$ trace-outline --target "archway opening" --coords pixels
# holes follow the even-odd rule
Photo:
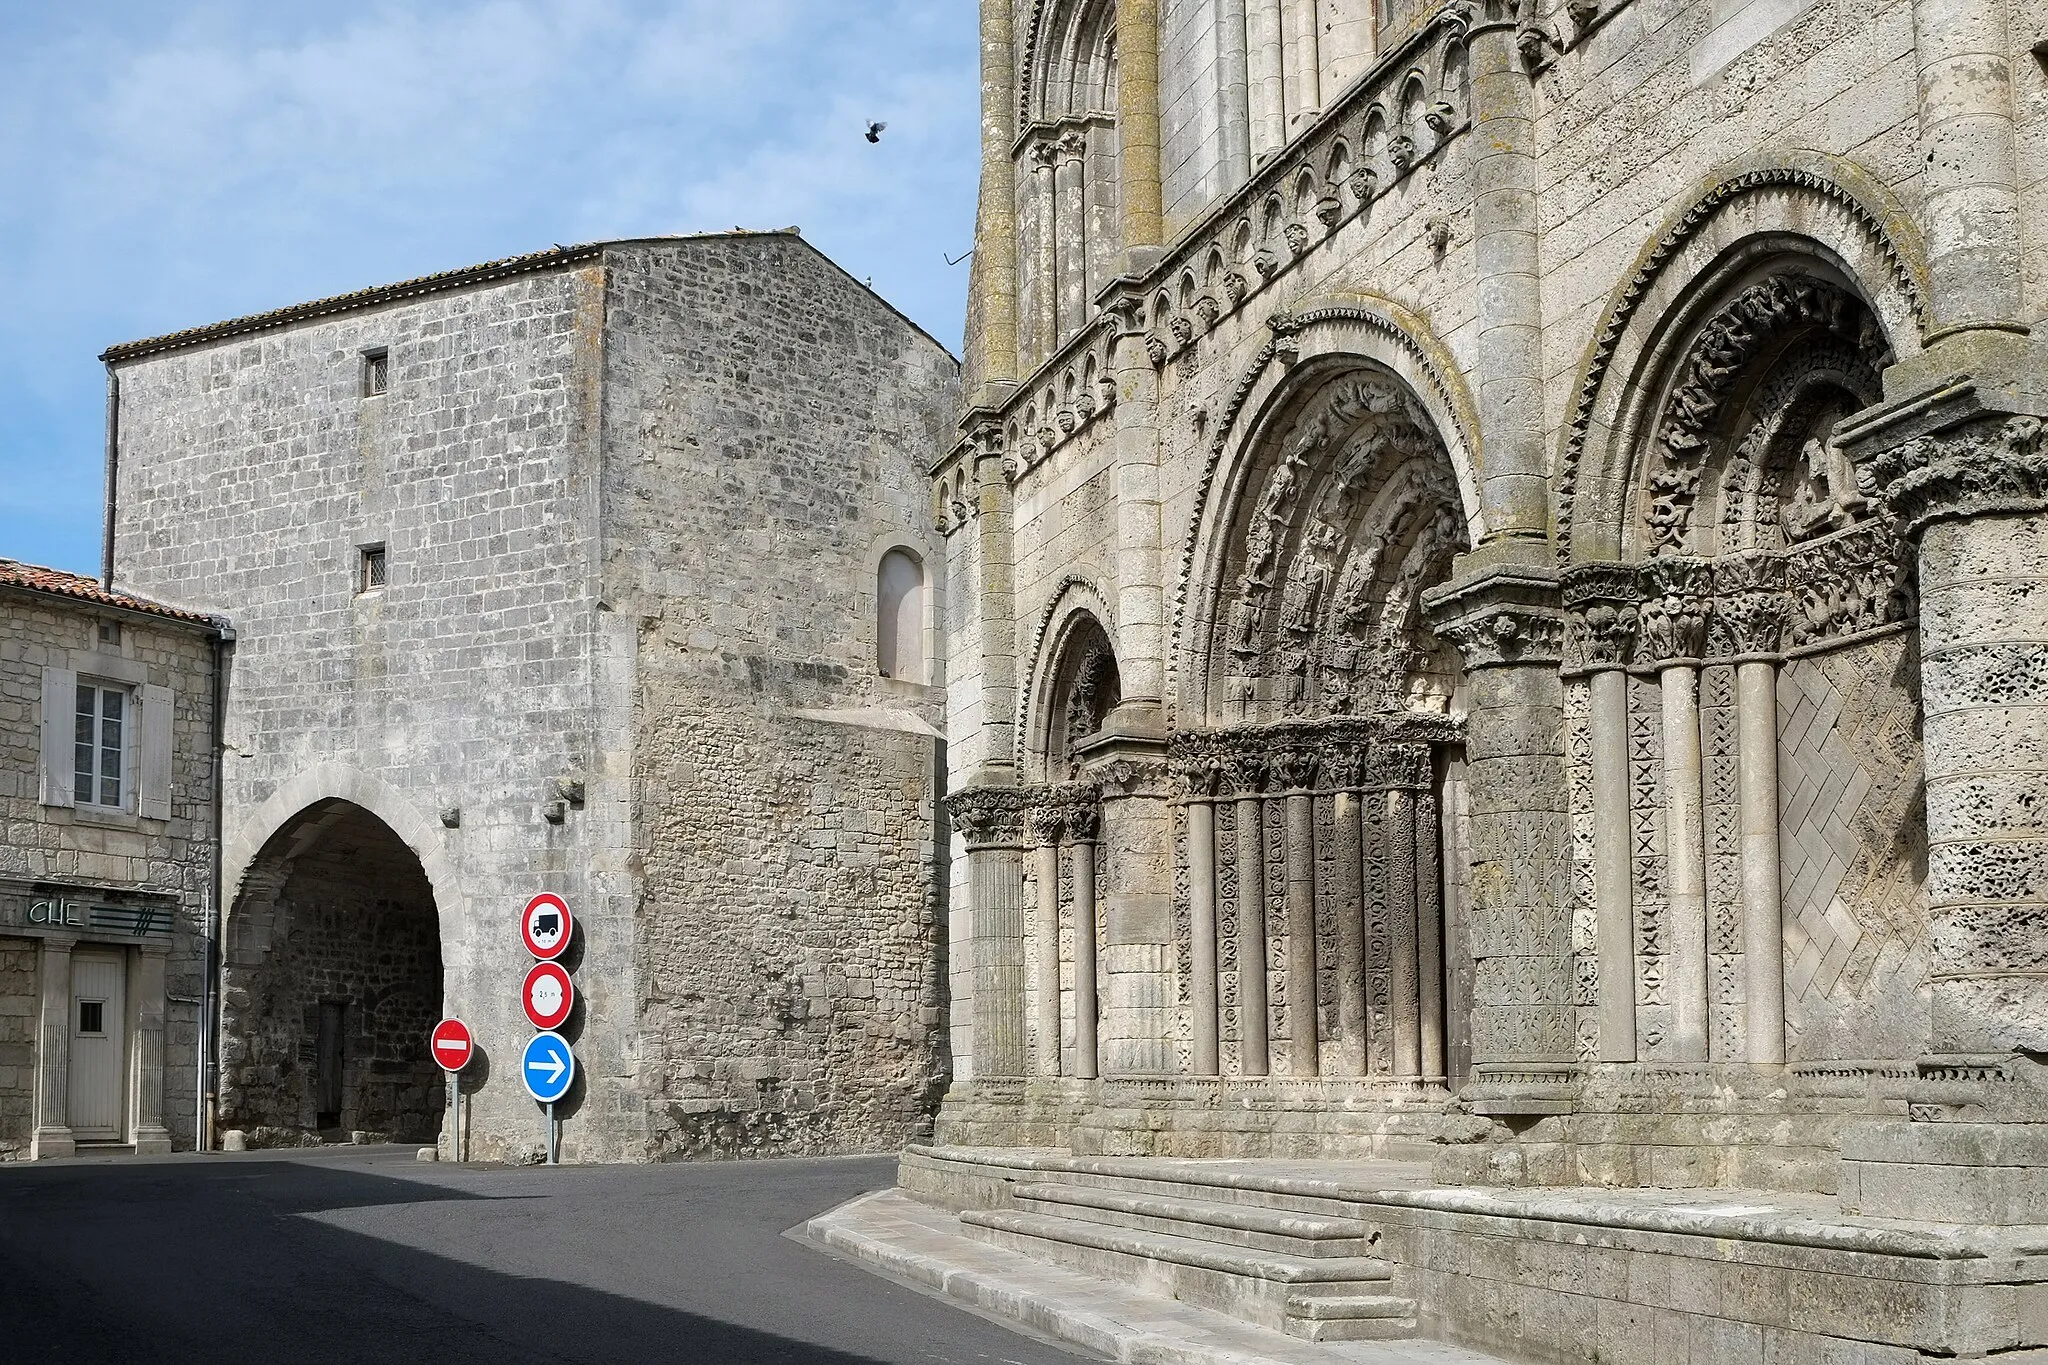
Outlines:
[[[393,1142],[431,1142],[441,1127],[445,1084],[429,1053],[428,1033],[443,1013],[440,926],[433,890],[418,857],[388,826],[364,808],[339,799],[313,804],[280,828],[248,867],[226,924],[222,966],[221,1127],[244,1130],[253,1145],[288,1145],[314,1137],[340,1141],[357,1132]]]
[[[1081,749],[1087,739],[1099,732],[1110,715],[1122,701],[1120,676],[1112,644],[1096,618],[1085,614],[1074,621],[1061,644],[1052,678],[1042,756],[1047,777],[1057,782],[1078,776]]]

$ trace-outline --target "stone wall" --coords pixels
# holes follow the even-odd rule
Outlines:
[[[38,945],[35,940],[0,938],[0,1160],[16,1159],[26,1154],[35,1119],[35,1062],[38,1019],[37,969]]]
[[[180,1149],[194,1145],[197,1103],[198,1002],[203,990],[203,913],[212,878],[212,643],[205,627],[151,623],[133,613],[104,613],[40,593],[0,592],[0,830],[0,878],[169,895],[178,899],[166,969],[164,1122]],[[59,667],[128,684],[163,686],[173,694],[169,820],[146,819],[130,811],[88,813],[39,803],[42,674],[45,667]],[[118,624],[118,640],[103,640],[101,626]],[[33,1074],[24,1069],[21,1082],[32,1096]],[[32,1042],[36,1025],[31,1019],[22,1038]]]
[[[957,365],[942,349],[792,234],[757,234],[708,242],[687,253],[627,246],[614,252],[606,350],[606,603],[634,631],[633,766],[643,1053],[638,1072],[654,1155],[719,1156],[887,1149],[923,1134],[949,1070],[940,980],[946,869],[932,829],[941,790],[944,662],[933,649],[924,679],[879,677],[877,569],[888,548],[905,547],[925,565],[927,622],[936,624],[945,565],[932,536],[924,466],[942,443],[957,400]]]

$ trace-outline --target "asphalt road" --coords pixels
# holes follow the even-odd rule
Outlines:
[[[893,1159],[869,1158],[624,1167],[472,1168],[416,1163],[409,1149],[332,1149],[318,1152],[84,1160],[0,1167],[0,1358],[6,1365],[285,1362],[523,1365],[527,1362],[680,1362],[725,1365],[1072,1365],[1077,1357],[891,1283],[781,1235],[810,1216],[894,1180]]]

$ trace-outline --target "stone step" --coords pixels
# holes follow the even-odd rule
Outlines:
[[[1088,1222],[1184,1237],[1250,1249],[1289,1253],[1314,1258],[1370,1256],[1379,1234],[1369,1224],[1357,1219],[1307,1214],[1259,1206],[1064,1183],[1017,1184],[1012,1195],[1021,1210]]]
[[[1257,1325],[1302,1336],[1313,1320],[1295,1317],[1289,1310],[1290,1298],[1341,1294],[1370,1295],[1391,1280],[1394,1268],[1384,1261],[1360,1257],[1312,1257],[1226,1245],[1202,1239],[1084,1221],[1042,1213],[986,1210],[961,1213],[960,1224],[968,1236],[1060,1267],[1117,1281],[1153,1293],[1210,1308]]]
[[[1308,1291],[1288,1296],[1284,1329],[1288,1334],[1313,1341],[1386,1340],[1412,1338],[1416,1331],[1415,1306],[1413,1300],[1389,1295]]]

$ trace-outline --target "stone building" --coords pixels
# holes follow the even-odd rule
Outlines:
[[[959,402],[954,359],[791,231],[604,243],[543,252],[114,348],[112,578],[119,586],[194,605],[231,604],[241,631],[227,688],[220,1123],[255,1145],[357,1132],[446,1143],[445,1084],[427,1052],[427,1030],[445,1013],[470,1022],[485,1056],[465,1079],[474,1158],[527,1159],[543,1145],[544,1119],[521,1085],[522,906],[547,891],[573,908],[578,1086],[561,1109],[565,1161],[878,1149],[923,1131],[948,1071],[935,962],[945,865],[931,832],[940,783],[941,665],[932,642],[943,549],[927,514],[926,471]]]
[[[951,810],[960,835],[951,928],[954,1075],[933,1151],[906,1160],[906,1185],[956,1209],[982,1238],[1115,1274],[1136,1245],[1155,1286],[1193,1239],[1271,1246],[1216,1206],[1250,1202],[1367,1220],[1404,1295],[1324,1309],[1216,1288],[1237,1270],[1172,1283],[1310,1335],[1422,1329],[1548,1360],[1674,1359],[1900,1361],[2046,1347],[2040,1270],[2004,1229],[2048,1218],[2048,976],[2048,767],[2048,352],[2048,10],[2005,0],[983,0],[984,162],[960,439],[934,472],[946,547]],[[1094,1157],[1397,1158],[1462,1189],[1378,1196],[1340,1169],[1314,1188],[1175,1174]],[[1688,1223],[1683,1189],[1768,1191]],[[1577,1187],[1550,1205],[1518,1201],[1512,1186]],[[1915,1257],[1993,1257],[1939,1274]],[[1037,1148],[999,1161],[960,1146]]]
[[[200,1126],[209,922],[217,858],[215,738],[220,654],[232,635],[224,619],[175,608],[60,571],[0,559],[0,855],[0,1159],[61,1157],[84,1151],[153,1153],[192,1148]]]

